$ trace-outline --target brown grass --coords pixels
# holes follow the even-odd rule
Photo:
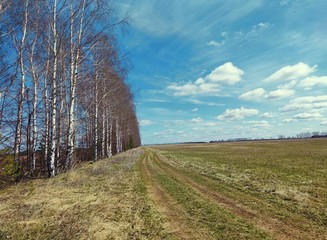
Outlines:
[[[160,218],[151,207],[143,191],[139,176],[135,168],[135,163],[142,150],[136,149],[120,155],[115,158],[100,161],[94,164],[85,164],[77,169],[48,180],[37,180],[11,187],[0,192],[0,239],[146,239],[150,236],[165,237]]]

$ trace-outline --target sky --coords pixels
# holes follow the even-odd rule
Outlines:
[[[127,13],[131,20],[127,33],[118,36],[121,51],[128,56],[131,66],[127,80],[133,88],[143,144],[152,144],[233,139],[238,138],[275,138],[279,136],[295,136],[299,133],[310,131],[327,131],[327,0],[321,0],[164,0],[117,0],[114,4],[119,17]]]

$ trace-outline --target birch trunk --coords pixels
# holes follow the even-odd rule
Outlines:
[[[36,70],[34,64],[34,55],[35,45],[38,37],[37,32],[33,41],[30,57],[31,70],[32,74],[33,88],[33,102],[32,121],[32,143],[31,141],[32,149],[32,156],[31,169],[31,173],[32,175],[35,170],[36,166],[36,155],[37,135],[37,102],[38,98],[37,93],[37,75]]]
[[[53,58],[54,56],[53,70],[51,82],[52,88],[51,99],[52,97],[52,118],[51,122],[52,132],[51,136],[50,153],[49,175],[51,177],[55,176],[56,172],[55,159],[57,144],[57,127],[56,129],[57,123],[57,86],[56,82],[58,54],[57,47],[57,24],[56,20],[57,12],[57,0],[54,0],[53,13]]]
[[[106,119],[106,115],[104,112],[102,115],[102,139],[101,148],[102,146],[101,150],[102,152],[101,156],[104,157],[105,155],[106,148],[105,148],[106,132],[106,127],[105,129],[106,124],[105,123]]]
[[[116,119],[116,149],[117,153],[120,153],[120,133],[118,119]]]
[[[23,106],[25,91],[25,68],[24,64],[23,53],[25,45],[27,31],[28,11],[27,9],[28,5],[28,0],[26,0],[24,6],[24,12],[23,29],[22,36],[19,48],[19,62],[21,75],[20,90],[17,113],[17,121],[15,135],[14,150],[14,154],[15,174],[19,174],[21,168],[19,158],[20,149],[22,133],[21,134],[22,128],[23,110]]]
[[[106,123],[107,127],[107,156],[110,157],[112,156],[112,138],[111,140],[112,132],[112,124],[111,120],[109,125],[109,116],[107,116],[107,125]]]
[[[96,72],[95,85],[95,111],[94,128],[94,133],[95,131],[94,138],[94,161],[97,161],[98,159],[98,103],[98,89],[97,74]]]
[[[71,16],[70,17],[70,42],[71,65],[70,88],[70,104],[69,112],[68,135],[68,141],[67,151],[66,168],[70,168],[72,164],[73,160],[73,156],[75,145],[74,141],[75,129],[75,111],[76,89],[76,85],[79,63],[80,57],[81,45],[83,29],[83,25],[85,6],[85,0],[83,0],[82,7],[82,14],[80,18],[79,31],[77,42],[76,50],[76,54],[74,57],[74,50],[75,50],[73,42],[73,28],[74,22],[72,10],[72,1],[70,7]]]

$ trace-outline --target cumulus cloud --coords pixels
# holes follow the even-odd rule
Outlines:
[[[299,103],[311,103],[327,101],[327,95],[322,95],[320,96],[313,96],[299,97],[290,101],[290,102]]]
[[[229,62],[226,63],[220,66],[213,70],[210,74],[206,76],[206,80],[210,81],[208,82],[227,84],[231,85],[235,84],[241,80],[242,75],[244,75],[244,71],[240,69],[233,65],[233,63]]]
[[[256,27],[260,29],[265,29],[271,26],[271,24],[266,22],[262,22],[258,24],[257,25]]]
[[[216,123],[212,122],[205,122],[207,123],[203,123],[202,126],[207,127],[211,127],[216,126]]]
[[[254,116],[259,114],[259,111],[256,109],[249,109],[242,107],[241,108],[233,109],[227,109],[223,114],[216,117],[216,119],[221,120],[235,120],[242,119],[245,117],[250,116]]]
[[[293,80],[287,83],[283,84],[282,84],[278,86],[278,89],[292,89],[297,83],[297,81],[295,80]]]
[[[292,66],[291,65],[283,67],[264,80],[265,82],[282,81],[290,81],[306,77],[310,74],[316,70],[317,65],[311,67],[308,65],[302,62]]]
[[[286,89],[277,89],[277,90],[269,92],[270,93],[266,95],[267,100],[268,99],[281,99],[289,97],[293,95],[294,95],[295,91],[294,90]]]
[[[241,80],[241,77],[244,73],[244,71],[236,67],[230,62],[229,62],[220,66],[215,69],[209,74],[206,77],[197,79],[195,82],[189,82],[183,85],[179,85],[175,83],[167,87],[168,90],[174,91],[173,95],[178,96],[201,95],[201,94],[216,93],[220,92],[221,85],[231,85],[235,84]]]
[[[187,121],[183,120],[178,120],[180,119],[176,120],[172,120],[166,121],[166,124],[174,126],[177,125],[182,125],[187,123]]]
[[[286,118],[288,119],[285,119],[281,122],[286,123],[294,122],[294,119]]]
[[[262,88],[258,88],[253,90],[252,90],[245,93],[239,96],[240,99],[247,100],[259,100],[257,99],[265,94],[265,90]]]
[[[252,127],[266,128],[271,126],[270,125],[269,122],[268,122],[264,120],[262,121],[246,121],[243,123],[250,124],[251,124]]]
[[[321,77],[316,76],[312,76],[304,79],[299,83],[299,87],[300,86],[304,88],[309,90],[310,89],[316,86],[327,86],[327,76],[319,76]]]
[[[274,114],[271,112],[266,112],[262,114],[259,116],[262,118],[270,118],[274,117]]]
[[[149,120],[144,119],[139,121],[140,126],[148,126],[153,124],[153,122]]]
[[[304,109],[313,109],[326,108],[327,106],[327,95],[323,95],[321,96],[315,96],[299,97],[291,100],[288,104],[281,108],[279,109],[284,112],[293,111]]]
[[[318,119],[323,117],[320,113],[314,112],[309,112],[307,113],[303,113],[297,114],[293,116],[293,119],[304,120],[313,120]]]
[[[202,78],[199,78],[195,83],[189,82],[183,85],[172,84],[166,88],[174,91],[174,95],[177,96],[182,96],[195,95],[209,93],[216,93],[220,91],[219,86],[216,84],[209,83],[205,83]]]
[[[191,122],[195,123],[199,123],[203,122],[203,119],[200,117],[196,117],[198,118],[192,118]]]

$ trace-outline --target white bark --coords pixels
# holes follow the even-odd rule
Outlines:
[[[117,153],[118,153],[122,152],[121,145],[121,141],[122,141],[121,137],[121,133],[119,124],[119,120],[117,118],[116,121],[116,149]]]
[[[83,30],[83,26],[85,6],[85,0],[83,0],[81,18],[80,16],[79,32],[77,41],[76,50],[73,43],[73,28],[74,23],[72,7],[72,1],[70,7],[71,16],[70,17],[70,35],[71,33],[70,39],[71,43],[70,44],[71,63],[70,90],[70,102],[69,112],[68,135],[68,143],[67,152],[66,167],[70,167],[72,163],[73,159],[73,154],[75,146],[74,138],[75,132],[75,110],[76,90],[76,86],[78,70],[80,58],[81,45]],[[74,57],[74,52],[76,54]]]
[[[98,159],[98,83],[97,74],[96,72],[95,83],[95,111],[94,128],[94,133],[95,131],[94,138],[94,161],[97,161]]]
[[[47,84],[47,79],[49,74],[50,66],[50,54],[51,50],[49,45],[48,48],[48,57],[46,65],[46,73],[44,77],[43,86],[44,84],[42,92],[43,94],[43,99],[45,111],[45,119],[44,138],[45,141],[44,146],[44,162],[47,163],[47,166],[50,170],[49,165],[49,141],[50,133],[49,135],[50,125],[49,123],[50,119],[50,115],[49,100]],[[49,38],[50,40],[50,31],[48,36]]]
[[[18,51],[19,51],[19,61],[21,77],[20,88],[20,92],[18,104],[17,116],[17,120],[15,136],[14,149],[14,160],[16,169],[15,170],[17,174],[19,170],[19,158],[21,139],[22,135],[21,133],[23,114],[23,104],[25,97],[24,98],[25,92],[25,73],[24,58],[23,53],[25,45],[27,31],[28,13],[28,0],[26,0],[24,6],[24,18],[22,28],[23,26],[22,36],[20,44]]]
[[[105,155],[105,149],[106,151],[105,144],[106,132],[105,125],[106,127],[105,121],[106,121],[105,117],[106,119],[106,115],[104,112],[102,115],[102,139],[101,148],[102,146],[101,150],[102,152],[101,154],[103,158]]]
[[[112,156],[112,142],[111,138],[112,134],[112,124],[111,120],[109,125],[109,116],[107,116],[107,123],[106,121],[107,125],[106,123],[107,131],[107,156],[110,157]]]
[[[55,176],[56,172],[55,159],[57,144],[57,90],[57,83],[56,85],[57,71],[58,54],[57,47],[57,17],[56,19],[57,13],[57,0],[54,0],[53,13],[53,30],[52,28],[53,34],[53,58],[54,56],[53,70],[51,82],[52,88],[52,92],[51,96],[52,100],[52,119],[51,123],[52,127],[51,144],[50,149],[50,166],[49,173],[50,177],[51,177]]]
[[[31,172],[35,171],[36,165],[36,155],[37,135],[37,102],[38,98],[37,93],[37,75],[34,63],[34,57],[35,51],[34,53],[36,42],[38,37],[37,33],[35,33],[35,37],[33,41],[30,57],[31,70],[32,74],[33,88],[33,102],[32,121],[32,155],[31,168]]]

